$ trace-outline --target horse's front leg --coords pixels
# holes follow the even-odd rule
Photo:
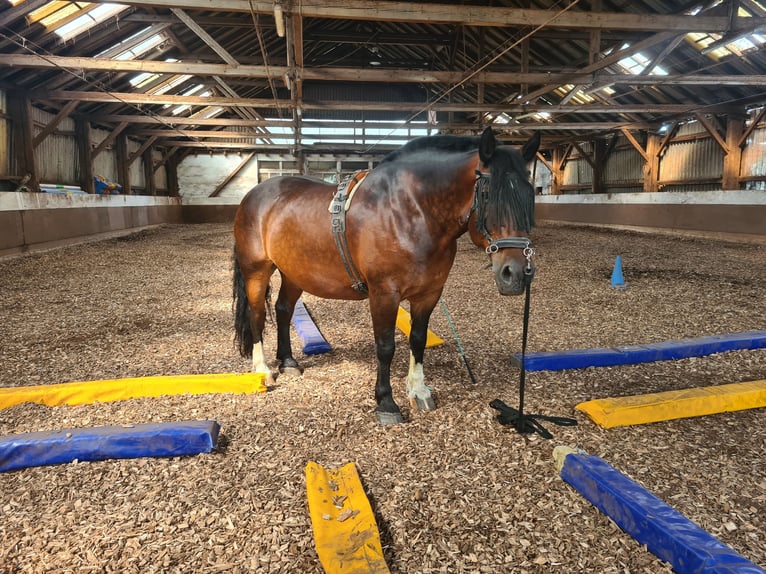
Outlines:
[[[290,282],[283,274],[282,277],[281,286],[275,306],[277,325],[277,358],[279,362],[279,372],[283,374],[298,376],[302,374],[303,370],[293,356],[290,335],[290,324],[296,303],[302,294],[302,290]]]
[[[410,345],[410,360],[407,381],[407,394],[412,408],[424,411],[434,410],[436,406],[430,387],[425,384],[423,365],[424,354],[430,317],[437,301],[438,295],[435,300],[431,297],[415,301],[410,301],[411,323],[411,329],[409,341]]]
[[[377,376],[375,390],[375,397],[377,405],[376,412],[378,422],[382,425],[390,425],[402,423],[403,419],[401,412],[392,395],[392,389],[390,379],[390,368],[395,350],[395,326],[397,313],[400,299],[396,296],[388,294],[382,296],[370,293],[370,308],[375,339],[377,363]]]

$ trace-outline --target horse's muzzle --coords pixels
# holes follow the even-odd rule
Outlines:
[[[498,292],[502,295],[519,295],[523,293],[525,288],[526,274],[525,275],[526,263],[521,263],[513,259],[506,259],[493,264],[493,271]]]

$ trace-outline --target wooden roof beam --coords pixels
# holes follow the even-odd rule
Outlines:
[[[673,31],[677,33],[696,32],[726,32],[730,30],[731,22],[729,16],[718,16],[651,14],[632,13],[628,18],[625,13],[569,11],[553,19],[558,12],[554,10],[526,9],[491,6],[432,4],[378,0],[357,0],[353,2],[329,3],[324,0],[300,0],[300,12],[303,18],[326,18],[333,19],[463,25],[469,26],[522,27],[544,26],[550,28],[623,30],[649,32]],[[273,14],[273,0],[216,0],[214,4],[207,0],[163,0],[162,8],[227,12],[254,12],[260,14]],[[157,6],[156,0],[124,0],[124,4],[153,8]],[[748,25],[757,24],[758,18],[748,18]],[[99,3],[113,0],[94,0]]]
[[[663,76],[652,76],[625,74],[600,74],[596,72],[645,47],[652,42],[646,42],[637,44],[575,72],[554,73],[486,72],[471,77],[471,83],[512,84],[547,84],[529,96],[531,100],[563,84],[575,84],[586,85],[602,83],[636,85],[733,85],[766,86],[766,75],[708,74],[679,74]],[[291,69],[287,66],[271,66],[220,64],[139,60],[115,60],[103,58],[94,58],[23,54],[3,54],[0,67],[14,67],[46,69],[72,69],[84,71],[106,71],[143,72],[165,74],[187,74],[202,77],[236,77],[281,79]],[[303,68],[301,75],[303,80],[387,83],[435,83],[454,84],[464,80],[463,72],[392,69]],[[652,40],[658,42],[668,38],[664,38]]]
[[[290,100],[284,99],[187,96],[105,92],[61,91],[31,90],[30,97],[35,100],[64,101],[76,99],[82,102],[124,103],[146,105],[179,105],[266,108],[280,107],[288,110],[295,104]],[[575,106],[536,104],[510,104],[502,102],[480,104],[471,102],[451,102],[429,104],[429,109],[436,111],[496,112],[501,111],[511,114],[545,111],[551,113],[578,114],[614,114],[635,113],[658,114],[679,114],[694,112],[698,107],[693,104],[632,104],[619,106],[591,104]],[[362,110],[414,112],[422,110],[423,102],[379,101],[344,101],[334,100],[318,101],[307,100],[302,102],[303,110]],[[162,119],[170,123],[200,123],[200,119],[165,116]],[[729,111],[723,106],[719,109],[706,105],[707,110],[720,112]],[[127,117],[115,115],[111,117]],[[213,123],[219,120],[213,119]]]

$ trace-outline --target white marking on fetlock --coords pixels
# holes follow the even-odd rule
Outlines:
[[[407,378],[407,392],[411,402],[415,399],[423,401],[431,397],[431,388],[424,383],[423,363],[416,363],[414,357],[411,352],[410,357],[409,370]]]
[[[265,374],[266,379],[266,384],[273,384],[274,382],[271,371],[266,362],[263,347],[263,342],[253,344],[252,361],[252,372]]]

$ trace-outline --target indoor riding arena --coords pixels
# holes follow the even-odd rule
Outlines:
[[[212,5],[186,0],[116,4],[0,0],[0,573],[576,573],[763,573],[766,563],[766,106],[765,8],[758,2],[569,1],[365,2],[343,7],[312,0]],[[258,326],[260,279],[269,283],[262,340]],[[291,336],[293,366],[279,327]],[[385,398],[389,374],[394,405]]]

